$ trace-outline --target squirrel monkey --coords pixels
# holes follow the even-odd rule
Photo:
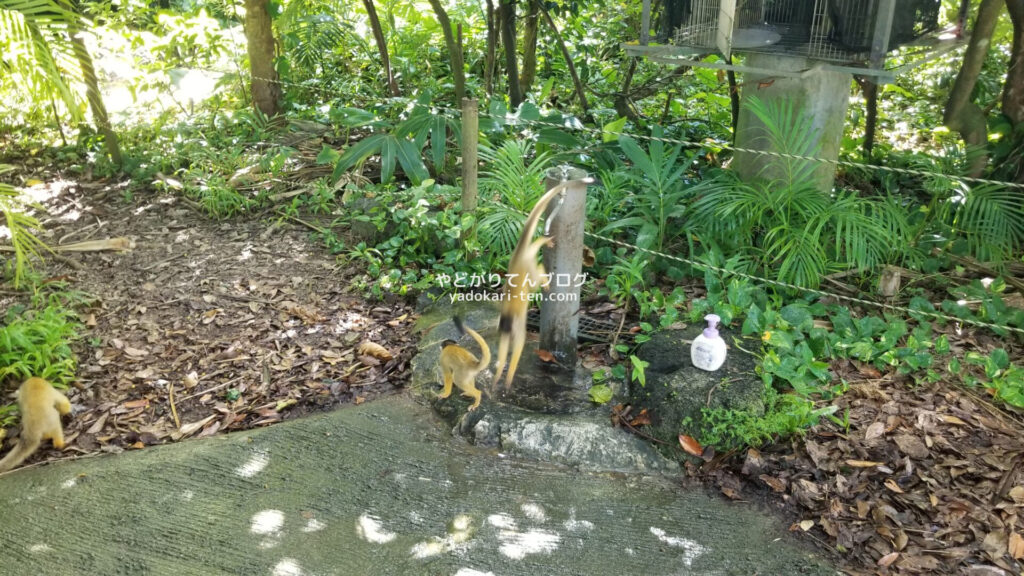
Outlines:
[[[438,398],[449,398],[454,383],[466,397],[474,398],[474,402],[467,410],[472,411],[478,407],[481,401],[481,391],[475,387],[475,376],[487,367],[491,358],[489,347],[482,337],[475,331],[463,324],[461,318],[457,317],[452,319],[461,333],[468,333],[480,346],[482,356],[479,361],[472,353],[450,340],[443,341],[440,358],[444,387]]]
[[[50,439],[56,449],[64,449],[64,437],[61,422],[61,416],[71,412],[71,404],[65,395],[55,389],[43,378],[30,378],[21,385],[17,393],[18,404],[21,416],[21,432],[17,444],[0,462],[0,473],[5,472],[17,466],[37,450],[43,440]]]
[[[510,387],[525,343],[526,331],[526,318],[531,294],[543,285],[545,269],[538,261],[539,250],[546,245],[553,245],[553,237],[547,236],[532,240],[540,217],[552,199],[562,194],[572,181],[565,181],[554,187],[542,196],[529,214],[516,247],[511,255],[507,274],[509,278],[505,288],[501,306],[499,325],[499,340],[496,367],[492,387],[499,381],[507,359],[511,342],[511,357],[505,385],[507,390]]]

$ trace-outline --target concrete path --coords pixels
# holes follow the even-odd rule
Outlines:
[[[7,576],[222,575],[520,575],[830,574],[835,572],[800,546],[774,520],[739,504],[682,489],[664,478],[585,473],[510,459],[453,441],[436,424],[427,409],[404,397],[394,397],[258,430],[15,472],[0,478],[0,574]]]

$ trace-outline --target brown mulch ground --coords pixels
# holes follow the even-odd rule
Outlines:
[[[840,415],[849,410],[849,429],[825,422],[801,438],[700,467],[689,465],[692,474],[713,480],[726,495],[736,499],[763,498],[779,503],[793,521],[791,529],[813,539],[851,574],[969,574],[975,576],[1008,576],[1024,572],[1024,424],[965,389],[944,384],[916,387],[905,381],[887,377],[853,384],[847,394],[837,400]]]
[[[38,454],[32,461],[67,458],[71,454],[134,449],[189,437],[260,426],[346,403],[360,403],[404,386],[416,339],[410,336],[412,310],[403,302],[368,302],[349,285],[359,266],[341,265],[309,237],[309,230],[275,218],[238,218],[222,224],[200,214],[191,206],[169,195],[140,195],[128,203],[115,188],[97,182],[65,183],[58,197],[45,201],[51,217],[44,221],[49,245],[116,237],[132,237],[135,249],[125,252],[63,253],[66,260],[50,259],[40,271],[45,277],[64,279],[71,290],[85,291],[96,303],[82,314],[88,327],[86,337],[74,347],[79,360],[78,380],[69,395],[75,409],[66,431],[69,441],[67,451]],[[390,360],[359,352],[363,342],[380,344],[393,356]],[[0,304],[4,308],[24,298],[4,292]]]

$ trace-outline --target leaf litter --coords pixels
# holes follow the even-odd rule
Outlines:
[[[45,451],[42,460],[101,452],[112,452],[261,426],[349,403],[357,404],[405,386],[416,343],[409,330],[416,316],[406,302],[367,302],[351,283],[358,266],[343,266],[310,238],[307,230],[286,223],[240,218],[224,223],[211,220],[174,198],[165,196],[124,203],[117,191],[98,182],[85,182],[65,190],[62,202],[76,205],[81,216],[75,220],[53,218],[45,224],[47,243],[114,236],[133,239],[133,249],[125,252],[89,252],[70,255],[81,266],[72,268],[64,261],[50,260],[39,271],[46,276],[66,275],[69,289],[85,292],[96,300],[91,310],[79,311],[88,328],[74,349],[79,360],[77,380],[68,392],[75,416],[66,422],[67,451]],[[5,292],[0,303],[6,307],[25,297]]]
[[[711,480],[730,499],[748,499],[756,495],[770,502],[781,502],[792,522],[791,531],[804,533],[833,556],[849,574],[962,574],[1004,576],[1024,574],[1024,425],[965,389],[942,383],[915,386],[905,381],[860,381],[835,402],[843,413],[849,409],[849,428],[825,421],[802,437],[732,457],[721,457],[708,464],[686,463],[690,474]]]

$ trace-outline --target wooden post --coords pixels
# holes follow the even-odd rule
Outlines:
[[[567,166],[550,169],[545,177],[548,190],[566,180],[574,181],[567,187],[565,196],[552,222],[546,223],[554,240],[554,247],[544,248],[543,265],[552,279],[541,306],[540,331],[540,347],[552,353],[561,365],[574,371],[577,357],[577,338],[582,280],[582,267],[586,194],[587,184],[591,181],[583,170]],[[550,210],[555,210],[558,201],[553,201]]]
[[[461,102],[462,125],[461,129],[462,137],[461,147],[462,171],[462,196],[461,201],[463,214],[475,214],[478,198],[477,172],[478,164],[477,148],[478,144],[478,100],[465,98]],[[475,234],[476,225],[474,220],[473,229],[463,232],[463,239],[471,237]]]
[[[478,139],[478,100],[465,98],[461,102],[462,112],[462,141],[461,146],[463,191],[462,192],[462,212],[474,212],[477,205],[477,169],[478,159],[477,155]]]

